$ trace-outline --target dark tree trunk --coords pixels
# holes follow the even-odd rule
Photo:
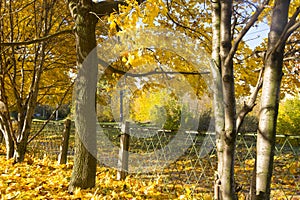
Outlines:
[[[97,159],[96,158],[96,122],[95,101],[96,85],[98,68],[97,67],[97,63],[89,59],[90,62],[84,62],[88,55],[94,58],[90,54],[93,50],[94,56],[97,56],[94,50],[96,46],[95,25],[96,27],[97,20],[96,16],[91,13],[93,5],[92,1],[68,1],[70,10],[76,25],[75,29],[76,41],[77,63],[79,70],[75,93],[75,124],[76,128],[75,141],[75,151],[74,164],[72,176],[70,181],[69,190],[71,193],[76,187],[83,188],[90,188],[95,186],[96,168]]]
[[[62,136],[62,142],[60,148],[60,153],[58,157],[58,164],[66,164],[67,162],[68,148],[69,144],[69,140],[71,128],[71,121],[72,120],[68,119],[64,122],[64,130]]]
[[[110,14],[111,13],[118,10],[118,4],[124,4],[124,2],[110,1],[102,1],[94,4],[91,0],[68,0],[68,4],[71,12],[71,14],[75,21],[76,48],[77,58],[77,64],[79,68],[79,72],[75,88],[75,120],[76,131],[75,138],[75,154],[73,171],[69,187],[69,191],[72,192],[76,187],[85,188],[89,188],[94,187],[95,184],[97,156],[96,131],[96,106],[95,106],[97,79],[98,68],[97,63],[97,53],[95,49],[96,45],[96,40],[95,29],[97,21],[97,17]]]
[[[29,99],[28,104],[24,110],[26,110],[26,115],[20,115],[18,119],[18,122],[19,126],[16,133],[15,134],[16,139],[15,140],[15,144],[14,161],[17,162],[23,162],[24,160],[27,148],[28,142],[29,137],[32,124],[32,118],[36,104],[36,101],[38,93],[38,89],[36,88],[35,92],[31,94],[31,96]],[[36,87],[38,87],[40,76],[39,76],[36,81]]]
[[[18,114],[18,119],[15,121],[11,119],[8,110],[6,116],[1,113],[0,119],[0,123],[4,124],[1,128],[6,141],[7,153],[7,157],[14,157],[15,162],[22,162],[25,157],[27,145],[31,127],[32,119],[37,102],[40,85],[40,81],[45,61],[46,49],[47,43],[44,39],[38,42],[33,42],[34,47],[32,48],[33,52],[30,56],[32,59],[32,65],[33,69],[28,71],[32,72],[30,80],[25,80],[31,83],[25,86],[24,63],[20,64],[18,63],[17,56],[21,57],[17,52],[17,49],[15,44],[17,40],[21,39],[22,32],[16,33],[14,30],[20,25],[15,18],[15,14],[13,11],[14,1],[7,1],[9,21],[7,21],[10,27],[10,31],[6,34],[0,27],[2,40],[10,40],[9,48],[5,48],[4,52],[0,57],[0,100],[4,101],[7,108],[13,104]],[[36,26],[34,26],[35,30],[35,37],[48,36],[52,25],[47,23],[48,20],[51,21],[50,7],[48,8],[44,7],[42,14],[40,11],[41,5],[38,3],[33,5],[33,20]],[[27,55],[24,50],[24,55],[22,55],[23,60]],[[0,25],[3,28],[3,22],[1,18]],[[43,5],[45,5],[47,1],[42,1]],[[1,40],[0,41],[3,45],[5,42]],[[11,85],[11,87],[7,87],[6,85]],[[6,35],[6,39],[2,37]],[[18,68],[22,65],[21,69]],[[36,17],[42,15],[42,17]],[[17,124],[16,126],[12,124]]]
[[[14,154],[14,162],[19,163],[17,162],[22,162],[24,161],[27,147],[27,140],[22,140],[22,141],[16,144],[16,146]]]

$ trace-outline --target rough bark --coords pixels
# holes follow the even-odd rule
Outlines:
[[[91,12],[93,6],[92,1],[77,1],[68,1],[71,13],[76,25],[75,30],[76,42],[77,64],[79,68],[79,73],[76,85],[75,102],[75,124],[76,128],[75,141],[75,150],[74,165],[68,191],[73,192],[76,187],[85,188],[89,188],[94,187],[95,183],[96,167],[96,126],[95,105],[95,98],[96,86],[95,82],[97,77],[97,67],[96,63],[84,63],[85,59],[96,46],[95,25],[96,27],[97,19]]]
[[[283,33],[288,21],[288,13],[290,1],[277,0],[273,9],[271,26],[268,38],[268,48],[265,61],[265,70],[263,80],[261,103],[259,118],[259,122],[257,142],[256,185],[256,195],[255,199],[270,199],[270,187],[272,174],[276,132],[276,122],[278,113],[280,86],[283,73],[282,72],[282,67],[285,43],[284,42],[277,46],[277,43]]]
[[[75,124],[76,128],[75,141],[75,150],[74,165],[72,175],[69,186],[69,192],[73,192],[76,187],[83,188],[90,188],[95,186],[96,168],[97,159],[96,158],[97,153],[96,146],[96,123],[95,98],[97,82],[97,74],[98,72],[96,51],[92,51],[96,46],[96,40],[95,29],[98,18],[104,15],[106,15],[118,9],[118,5],[124,3],[120,2],[103,2],[95,3],[90,0],[69,0],[68,3],[71,14],[76,24],[75,29],[76,42],[77,64],[79,68],[79,72],[76,84],[75,103]]]
[[[221,189],[222,199],[237,199],[235,191],[234,172],[234,166],[235,144],[236,139],[235,122],[236,109],[235,100],[234,82],[233,69],[233,63],[232,59],[226,60],[229,54],[231,47],[231,27],[232,5],[232,1],[221,1],[221,22],[220,26],[221,34],[221,44],[220,49],[222,77],[223,97],[224,106],[225,126],[224,142],[223,151],[223,167],[221,177]]]

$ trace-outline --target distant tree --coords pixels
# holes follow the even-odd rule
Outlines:
[[[68,28],[70,24],[69,15],[64,13],[60,14],[63,9],[67,10],[66,5],[54,0],[14,1],[11,0],[7,1],[1,0],[0,5],[0,102],[4,105],[5,109],[0,115],[0,133],[4,135],[7,153],[7,158],[14,157],[16,162],[23,162],[28,142],[33,139],[30,134],[31,124],[35,108],[38,103],[44,103],[57,104],[61,101],[61,97],[66,98],[65,92],[70,88],[71,79],[69,73],[74,63],[70,62],[73,56],[72,49],[68,48],[73,45],[73,37],[65,34],[72,34],[74,31]],[[14,112],[17,114],[16,119],[11,119],[10,114]]]
[[[298,96],[291,98],[287,99],[281,103],[280,104],[278,116],[276,133],[280,134],[291,135],[299,135],[300,125],[300,100],[299,96]]]

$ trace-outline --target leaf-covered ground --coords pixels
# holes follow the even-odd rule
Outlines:
[[[94,189],[86,190],[76,190],[73,194],[69,194],[67,190],[69,179],[71,175],[73,164],[72,162],[65,165],[59,165],[51,159],[45,158],[41,160],[28,156],[26,157],[25,162],[14,164],[12,160],[7,160],[5,159],[3,147],[0,147],[0,199],[55,199],[59,200],[66,199],[187,199],[191,192],[189,189],[181,185],[177,185],[167,190],[165,185],[163,185],[160,179],[153,181],[143,181],[129,176],[125,181],[116,181],[116,171],[114,170],[103,167],[98,167],[97,172],[97,184]],[[202,197],[210,200],[209,195]]]
[[[179,184],[165,184],[160,176],[151,180],[139,179],[130,175],[125,181],[116,181],[116,171],[103,167],[98,167],[97,172],[97,182],[95,188],[88,190],[81,190],[77,189],[73,194],[68,194],[67,189],[72,170],[73,165],[72,161],[65,165],[58,165],[57,162],[50,158],[38,159],[28,156],[24,163],[13,164],[12,160],[5,160],[4,148],[0,146],[0,199],[89,199],[208,199],[212,199],[211,193],[193,194],[190,186]],[[280,193],[280,187],[289,187],[295,189],[295,184],[296,180],[284,179],[287,177],[282,177],[272,185],[279,190],[273,191],[273,199],[300,199],[299,196],[288,196],[284,193]],[[281,171],[286,168],[298,178],[300,163],[297,161],[280,167]],[[253,164],[253,160],[249,160],[246,165],[246,171],[250,171]],[[239,179],[243,179],[242,169],[235,171],[240,174]],[[245,196],[241,194],[239,198],[244,200]],[[275,173],[279,173],[279,169],[275,168]],[[280,158],[275,157],[275,162]]]

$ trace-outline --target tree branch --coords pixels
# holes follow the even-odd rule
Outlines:
[[[118,12],[119,10],[119,5],[126,5],[128,4],[122,1],[102,1],[100,2],[94,2],[94,7],[93,5],[92,11],[101,17],[101,16],[105,16],[110,14],[114,12]]]
[[[20,8],[17,8],[16,10],[9,13],[7,13],[3,14],[0,18],[1,21],[4,17],[5,16],[9,14],[11,14],[9,15],[15,14],[21,11],[29,6],[35,2],[35,0],[32,1],[24,5]]]
[[[100,59],[99,60],[99,64],[106,68],[106,70],[110,70],[114,73],[115,73],[128,76],[131,77],[138,77],[149,76],[159,74],[170,74],[170,75],[174,74],[191,75],[198,75],[205,74],[209,74],[211,73],[207,71],[203,72],[196,72],[178,71],[157,71],[153,71],[142,73],[132,73],[117,69],[113,67],[104,61]]]
[[[238,35],[236,39],[235,39],[231,49],[225,61],[225,66],[227,65],[234,56],[235,53],[239,45],[239,44],[245,35],[257,20],[259,15],[260,15],[265,8],[266,5],[268,5],[270,0],[264,0],[264,2],[260,5],[256,11],[251,17],[249,21],[246,25],[241,31]]]
[[[208,41],[211,41],[211,39],[207,36],[199,31],[197,31],[197,30],[182,24],[174,19],[171,15],[170,10],[171,10],[171,6],[169,2],[169,0],[166,1],[167,5],[167,9],[168,9],[167,15],[170,20],[176,25],[182,28],[198,34],[203,37]],[[211,49],[204,41],[204,45],[211,51]],[[201,38],[199,37],[198,37],[199,39]]]
[[[40,38],[32,40],[20,42],[12,42],[4,43],[0,43],[0,46],[17,46],[28,45],[41,42],[48,40],[49,40],[56,37],[60,35],[67,34],[73,34],[74,32],[74,30],[73,30],[67,29],[69,30],[65,30],[57,32],[51,35],[50,35]]]
[[[58,105],[54,111],[53,111],[48,119],[44,123],[38,132],[36,133],[28,140],[27,145],[39,135],[43,130],[46,126],[51,120],[55,113],[59,110],[62,105],[64,100],[67,96],[67,94],[71,91],[72,87],[73,89],[74,81],[67,89],[60,101]]]
[[[259,90],[261,89],[263,82],[263,74],[264,68],[261,68],[257,83],[255,87],[254,91],[251,95],[247,103],[245,101],[243,107],[240,111],[237,116],[236,125],[236,129],[237,133],[238,133],[241,126],[246,115],[253,110],[253,109],[256,104],[255,102],[257,98]]]

